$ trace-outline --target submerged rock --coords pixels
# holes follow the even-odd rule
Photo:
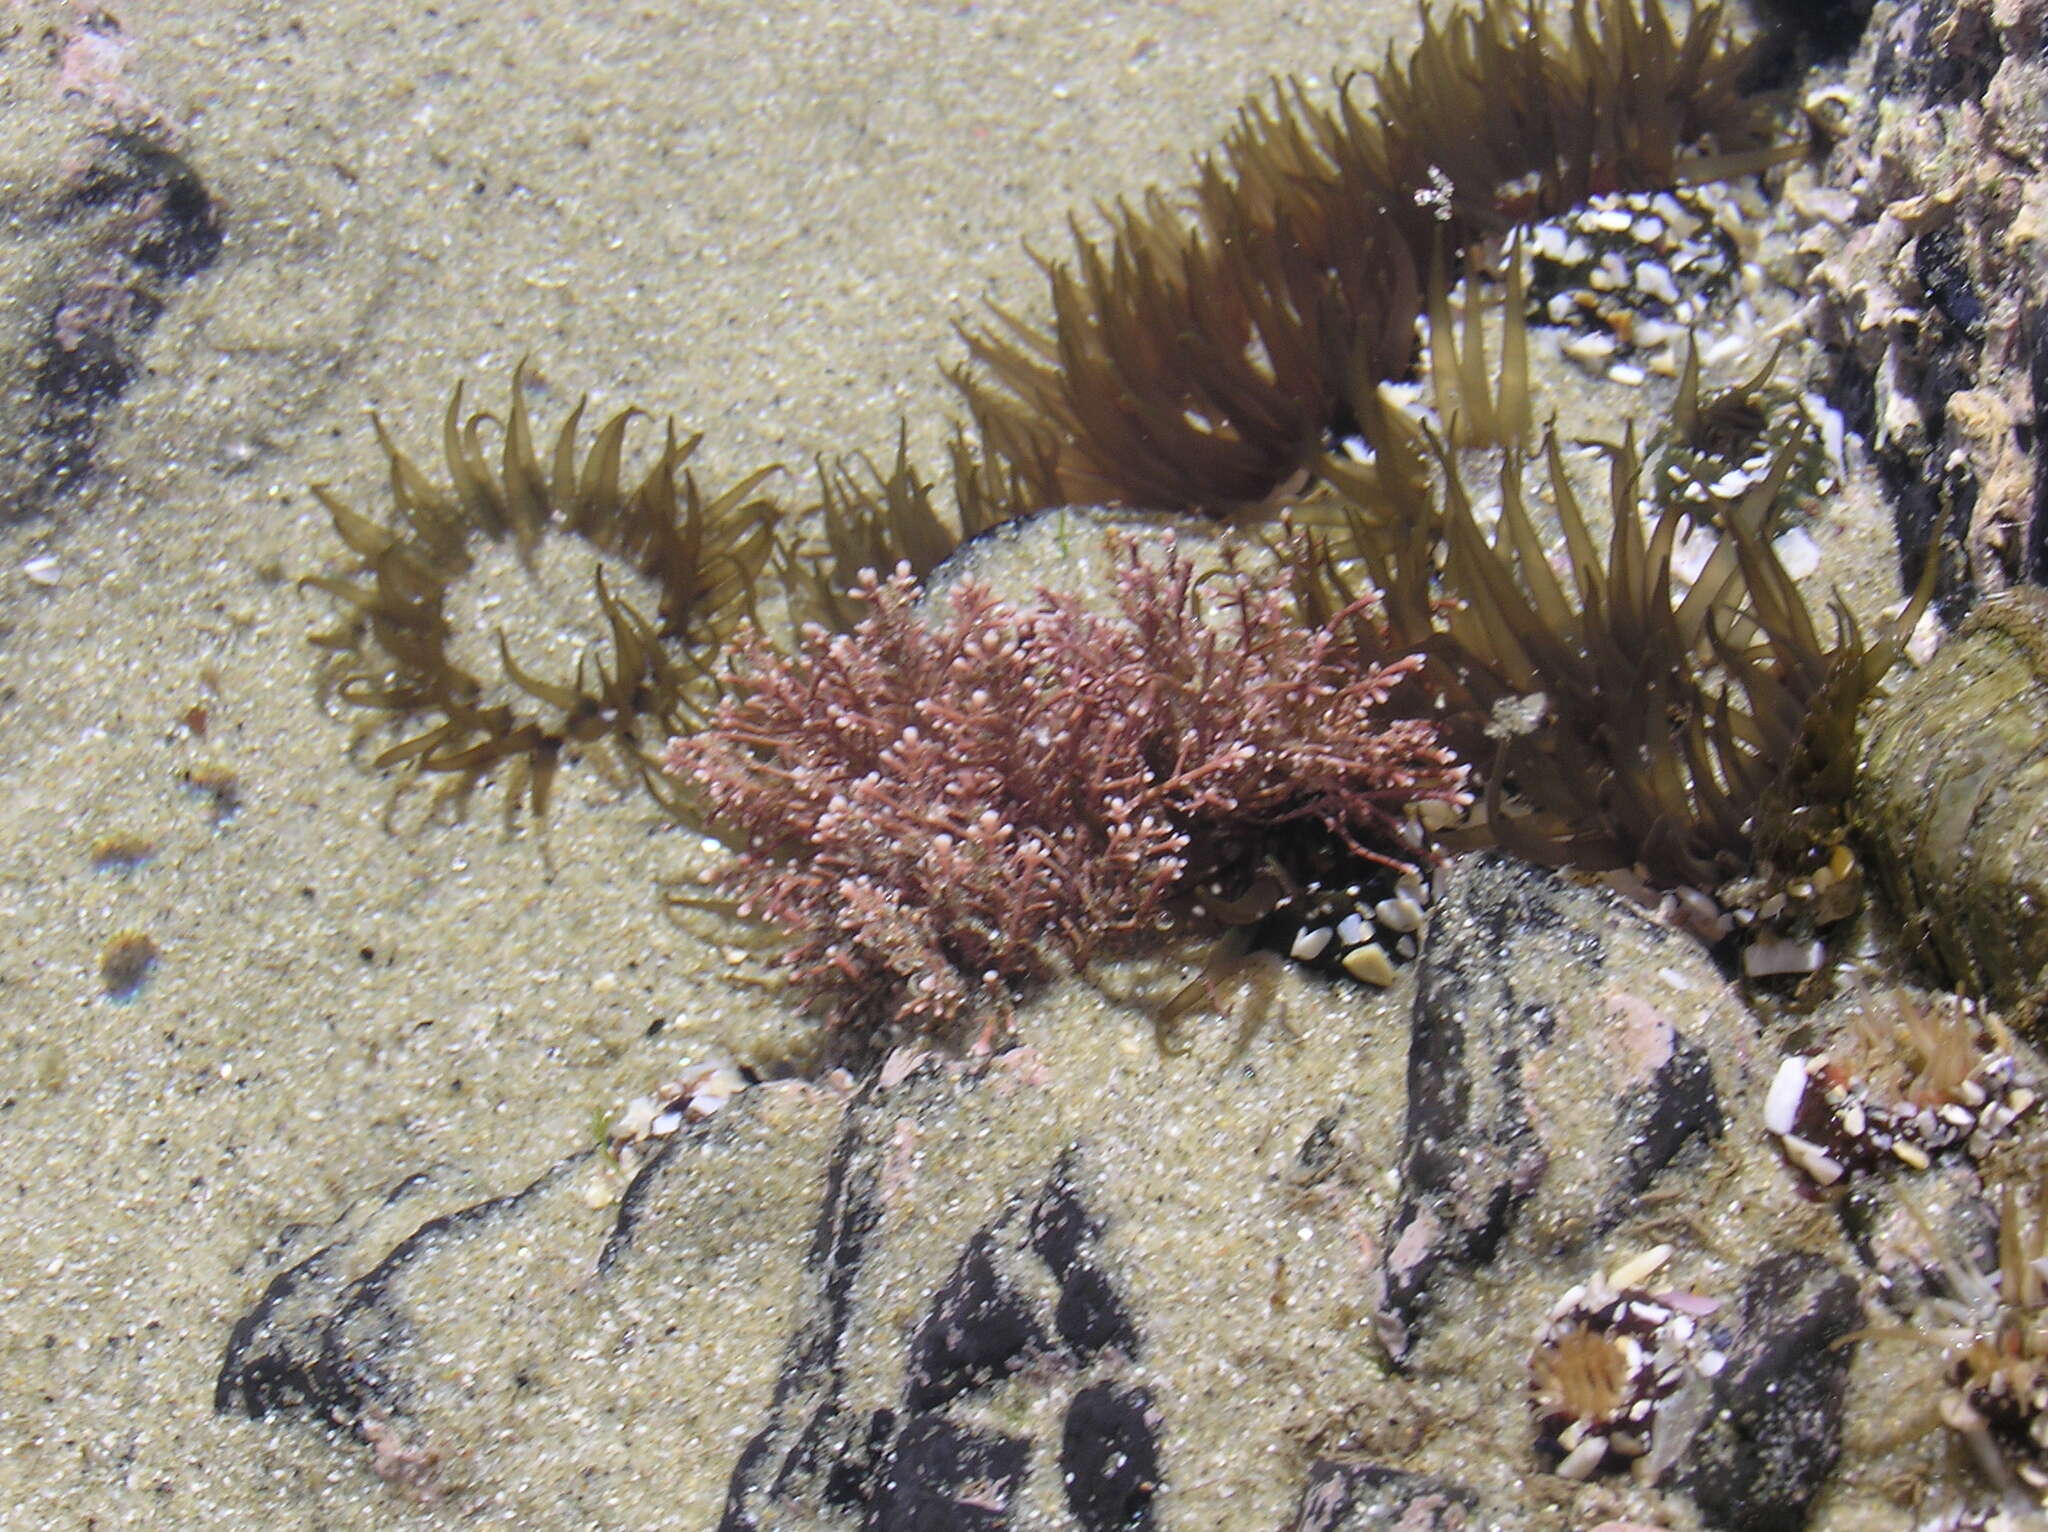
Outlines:
[[[1142,1013],[1074,983],[1019,1011],[1017,1045],[990,1059],[898,1052],[849,1095],[789,1081],[740,1091],[716,1114],[635,1146],[647,1155],[616,1208],[591,1207],[595,1153],[570,1158],[507,1196],[435,1171],[331,1231],[296,1233],[229,1343],[216,1394],[224,1412],[306,1409],[351,1432],[375,1474],[468,1513],[550,1523],[788,1528],[1345,1528],[1387,1524],[1574,1530],[1606,1517],[1684,1529],[1877,1525],[1813,1514],[1831,1483],[1869,1347],[1842,1343],[1865,1320],[1858,1285],[1909,1273],[1887,1173],[1855,1179],[1855,1239],[1765,1131],[1763,1103],[1784,1048],[1695,943],[1614,896],[1502,858],[1448,864],[1421,958],[1382,993],[1263,965],[1261,1017],[1184,1021],[1190,1052],[1162,1054]],[[1531,1366],[1537,1334],[1591,1360],[1638,1318],[1579,1337],[1556,1316],[1575,1290],[1590,1314],[1607,1293],[1667,1326],[1650,1410],[1607,1418],[1571,1368],[1546,1364],[1568,1407],[1544,1418],[1570,1438],[1539,1455]],[[1572,1455],[1571,1408],[1607,1446]]]

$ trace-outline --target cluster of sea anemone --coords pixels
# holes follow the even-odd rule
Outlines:
[[[1646,0],[1529,1],[1427,19],[1415,52],[1347,80],[1330,102],[1290,84],[1245,107],[1184,198],[1150,193],[1046,266],[1049,320],[997,311],[962,330],[970,361],[955,374],[969,417],[953,438],[951,511],[907,455],[820,463],[815,503],[791,508],[763,497],[760,473],[716,494],[699,489],[674,430],[636,487],[623,476],[627,413],[579,451],[573,413],[543,459],[517,387],[504,421],[451,406],[442,433],[449,485],[436,484],[386,437],[394,515],[374,521],[323,495],[357,565],[312,581],[337,599],[342,622],[324,635],[339,697],[411,730],[377,761],[473,781],[508,760],[524,766],[537,810],[562,758],[610,741],[670,810],[793,883],[816,882],[815,807],[793,783],[845,776],[849,800],[934,795],[926,819],[1015,799],[1014,783],[973,789],[888,742],[849,743],[793,708],[779,731],[746,709],[791,663],[758,625],[731,642],[757,604],[789,613],[817,678],[843,643],[878,643],[862,572],[928,576],[969,536],[1051,506],[1115,506],[1207,518],[1278,554],[1291,620],[1331,651],[1399,670],[1353,727],[1348,749],[1413,734],[1468,775],[1480,801],[1438,838],[1389,835],[1386,821],[1319,815],[1313,770],[1267,792],[1261,825],[1320,823],[1321,843],[1272,863],[1227,806],[1173,817],[1171,859],[1199,868],[1216,912],[1260,887],[1253,915],[1374,863],[1414,876],[1439,849],[1494,844],[1546,863],[1608,872],[1767,924],[1812,929],[1856,906],[1855,859],[1845,850],[1860,709],[1892,662],[1912,613],[1867,640],[1844,608],[1818,620],[1774,548],[1779,520],[1816,468],[1809,427],[1772,406],[1770,370],[1721,393],[1705,389],[1691,343],[1677,407],[1648,464],[1633,435],[1609,444],[1590,492],[1555,429],[1538,432],[1528,350],[1530,252],[1573,255],[1569,237],[1525,232],[1590,201],[1760,174],[1802,152],[1768,102],[1746,88],[1755,59],[1717,3],[1695,6],[1680,23]],[[786,961],[832,1016],[927,1023],[952,1017],[872,954],[892,948],[883,924],[912,922],[918,951],[950,954],[946,993],[998,992],[1042,963],[988,964],[987,952],[1019,939],[904,883],[881,849],[811,900],[767,904],[841,933],[838,961],[795,931]],[[500,630],[481,645],[452,614],[454,597],[493,548],[531,565],[564,540],[589,552],[602,632],[549,672]],[[1116,858],[1060,885],[1117,877],[1147,889],[1161,868],[1117,842],[1101,785],[1066,799],[1073,842]],[[1075,895],[1020,938],[1063,945],[1091,905]],[[1719,543],[1687,580],[1673,574],[1681,533],[1710,521]],[[1649,238],[1670,220],[1650,202],[1594,213]],[[1154,783],[1196,764],[1169,740],[1143,745]],[[1404,408],[1398,387],[1426,372],[1436,411]],[[1499,505],[1479,509],[1475,470]]]

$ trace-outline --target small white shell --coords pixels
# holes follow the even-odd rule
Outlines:
[[[1308,962],[1320,956],[1328,946],[1334,934],[1329,925],[1300,929],[1289,950],[1289,956],[1297,961]]]
[[[1794,1134],[1782,1134],[1781,1141],[1788,1158],[1818,1184],[1825,1186],[1833,1184],[1842,1178],[1846,1168],[1811,1142]]]
[[[1608,1275],[1609,1286],[1617,1291],[1638,1286],[1668,1261],[1674,1249],[1670,1244],[1661,1244],[1626,1259],[1613,1268]]]
[[[1554,1471],[1558,1476],[1569,1480],[1582,1481],[1589,1479],[1597,1470],[1606,1457],[1607,1443],[1604,1436],[1589,1436],[1570,1451],[1557,1465]]]
[[[1781,1063],[1771,1083],[1764,1107],[1765,1126],[1773,1133],[1783,1135],[1791,1133],[1796,1123],[1798,1111],[1805,1093],[1807,1078],[1807,1058],[1795,1055],[1787,1058]]]
[[[1743,951],[1743,966],[1745,975],[1752,978],[1817,972],[1825,961],[1825,946],[1819,940],[1801,941],[1767,938],[1759,938]]]

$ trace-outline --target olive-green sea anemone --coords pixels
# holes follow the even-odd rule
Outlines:
[[[1771,542],[1801,443],[1782,447],[1758,482],[1722,506],[1720,543],[1688,586],[1674,578],[1672,552],[1688,507],[1667,503],[1644,528],[1642,463],[1632,438],[1607,446],[1606,503],[1598,520],[1589,519],[1553,432],[1542,449],[1563,546],[1554,554],[1527,507],[1522,449],[1501,452],[1498,522],[1487,533],[1451,452],[1385,411],[1372,432],[1385,446],[1339,531],[1323,506],[1316,572],[1325,593],[1311,611],[1332,610],[1354,599],[1360,580],[1342,568],[1348,554],[1383,597],[1394,640],[1432,656],[1426,683],[1441,696],[1447,724],[1485,774],[1484,822],[1446,837],[1446,845],[1496,844],[1536,862],[1595,870],[1638,868],[1655,887],[1715,890],[1767,868],[1781,884],[1825,867],[1846,837],[1846,811],[1856,778],[1858,713],[1895,660],[1928,592],[1869,640],[1838,601],[1833,639],[1826,639]],[[1594,531],[1601,519],[1610,527],[1603,552]]]
[[[340,622],[312,640],[331,653],[334,695],[415,731],[377,756],[376,765],[456,775],[465,789],[504,762],[521,768],[511,807],[526,799],[542,815],[559,761],[576,746],[609,741],[636,776],[652,784],[650,757],[668,737],[695,725],[716,694],[709,659],[751,602],[754,586],[773,552],[776,507],[754,492],[772,470],[757,471],[715,496],[706,496],[684,465],[697,443],[667,426],[659,456],[635,486],[621,476],[626,436],[637,411],[623,410],[603,423],[586,453],[577,448],[581,401],[562,422],[545,465],[536,450],[518,374],[505,420],[481,411],[464,417],[459,386],[442,422],[447,487],[429,480],[376,420],[375,430],[389,462],[391,513],[383,522],[357,513],[323,486],[315,490],[357,563],[349,571],[305,580],[336,600]],[[490,625],[485,602],[474,623],[462,616],[466,587],[494,554],[510,554],[529,578],[557,540],[583,545],[595,604],[590,631],[573,633],[574,664],[551,669],[517,652],[533,638]]]
[[[934,503],[934,486],[909,459],[907,428],[900,432],[894,461],[886,472],[866,454],[835,462],[819,459],[820,502],[800,519],[816,519],[817,541],[788,553],[783,570],[794,616],[844,630],[861,620],[867,610],[854,593],[864,571],[891,572],[905,564],[918,579],[930,574],[968,538],[1017,513],[1012,493],[996,469],[956,456],[956,516],[949,520]]]
[[[1431,261],[1608,190],[1665,187],[1762,169],[1789,154],[1766,105],[1742,91],[1752,50],[1731,40],[1720,4],[1699,4],[1678,30],[1655,0],[1577,0],[1565,7],[1530,0],[1424,19],[1424,39],[1405,66],[1391,59],[1367,76],[1378,96],[1369,106],[1350,80],[1331,109],[1289,84],[1245,108],[1219,152],[1204,162],[1188,209],[1155,193],[1136,206],[1118,204],[1101,239],[1076,229],[1072,264],[1044,260],[1054,317],[1044,328],[996,308],[994,326],[963,328],[972,364],[957,375],[987,454],[1013,470],[1032,504],[1106,503],[1227,513],[1286,486],[1333,438],[1352,433],[1378,384],[1409,372]]]

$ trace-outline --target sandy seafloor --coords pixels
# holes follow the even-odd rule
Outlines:
[[[0,531],[0,1527],[351,1527],[426,1520],[306,1424],[215,1416],[212,1384],[229,1325],[258,1296],[261,1251],[288,1222],[326,1220],[415,1167],[454,1161],[506,1191],[590,1140],[593,1113],[618,1106],[703,1042],[767,1057],[803,1023],[721,977],[723,961],[663,917],[655,882],[687,864],[690,840],[596,771],[566,771],[549,831],[507,833],[493,785],[450,823],[393,789],[316,697],[309,633],[327,608],[293,583],[339,549],[307,484],[329,481],[374,506],[382,472],[366,420],[373,405],[429,459],[442,404],[458,379],[492,402],[526,356],[557,413],[586,389],[601,407],[635,403],[703,430],[706,476],[889,443],[905,413],[928,462],[951,404],[938,364],[959,355],[948,324],[988,294],[1031,309],[1041,293],[1023,242],[1057,248],[1067,210],[1182,175],[1268,76],[1367,62],[1416,25],[1406,0],[1238,0],[1096,8],[1064,4],[247,3],[187,1],[120,12],[136,51],[127,79],[183,126],[183,147],[225,213],[221,259],[180,291],[147,341],[145,373],[108,418],[93,479],[48,515]],[[29,176],[78,111],[18,88],[0,121],[13,174]],[[99,954],[128,929],[155,939],[163,960],[132,1002],[103,995]],[[7,50],[35,50],[65,6],[17,3],[0,11]],[[200,766],[233,773],[241,806],[219,824],[181,778]],[[127,874],[93,869],[94,842],[117,833],[155,841],[156,857]],[[54,587],[21,569],[54,558]]]

